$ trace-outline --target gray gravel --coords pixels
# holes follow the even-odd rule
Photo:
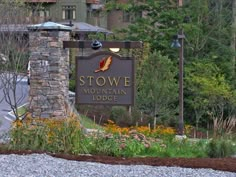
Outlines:
[[[169,167],[155,167],[143,165],[108,165],[99,163],[83,162],[71,161],[63,159],[55,158],[45,154],[18,155],[11,154],[13,155],[0,155],[0,177],[236,177],[236,173],[217,171],[210,169],[193,169],[189,168]]]

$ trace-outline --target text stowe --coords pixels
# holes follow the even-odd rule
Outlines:
[[[100,86],[101,87],[107,84],[111,86],[111,87],[113,86],[117,86],[121,83],[123,83],[124,87],[128,87],[131,86],[130,83],[130,77],[109,77],[111,76],[106,77],[100,76],[95,78],[94,76],[81,76],[79,77],[80,85],[81,86],[87,85],[86,84],[87,82],[89,86],[92,86],[94,82],[97,86]]]

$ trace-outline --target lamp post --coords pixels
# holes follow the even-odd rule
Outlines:
[[[184,67],[184,40],[185,36],[183,32],[183,30],[182,28],[178,34],[174,36],[173,43],[172,41],[171,47],[179,48],[179,112],[178,129],[178,134],[182,136],[183,134],[184,136],[184,118],[183,114],[184,110],[184,106],[183,99],[184,99],[183,92],[183,87],[184,83],[183,79]]]

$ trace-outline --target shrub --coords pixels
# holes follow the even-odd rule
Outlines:
[[[74,79],[70,79],[69,82],[69,90],[75,92],[76,85],[76,81]]]
[[[92,136],[86,137],[84,140],[83,138],[81,143],[82,143],[89,154],[101,155],[116,156],[120,156],[120,150],[118,141],[116,141],[116,138],[107,138],[103,136],[99,135],[94,135]]]
[[[207,149],[207,153],[209,157],[214,158],[228,157],[232,155],[236,152],[235,145],[233,145],[233,143],[229,140],[221,138],[222,139],[212,139],[209,143]]]
[[[10,147],[11,149],[15,149],[19,150],[23,149],[38,150],[43,150],[51,152],[77,153],[79,153],[82,147],[79,140],[82,136],[80,126],[79,120],[73,117],[63,119],[57,119],[53,118],[47,119],[37,118],[31,119],[33,118],[27,118],[24,121],[18,120],[14,122],[13,127],[10,133],[11,138]]]
[[[230,117],[225,118],[227,119],[219,118],[217,117],[213,119],[213,125],[214,133],[214,137],[220,136],[228,134],[232,134],[233,131],[236,127],[236,117],[232,117],[234,116]]]
[[[122,154],[123,156],[128,157],[133,157],[138,156],[144,154],[145,150],[145,148],[144,144],[140,142],[141,141],[134,139],[130,138],[126,140],[125,144],[123,144],[122,150],[123,148]]]
[[[106,131],[110,133],[123,134],[129,134],[130,131],[135,130],[139,133],[141,133],[145,135],[145,136],[160,137],[166,136],[167,137],[172,137],[176,132],[177,131],[173,128],[172,127],[158,126],[154,129],[151,130],[150,127],[144,126],[137,126],[125,127],[121,127],[115,124],[116,123],[108,119],[108,123],[103,125],[105,126],[105,129]]]
[[[131,119],[131,118],[128,113],[125,107],[121,106],[116,106],[112,107],[110,118],[112,120],[118,125],[130,125],[132,124]]]
[[[176,134],[176,130],[175,129],[171,127],[167,127],[160,125],[158,126],[154,129],[152,131],[152,135],[156,137],[168,136],[172,136],[171,137]]]

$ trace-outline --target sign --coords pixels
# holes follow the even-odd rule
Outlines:
[[[98,52],[90,56],[82,56],[76,57],[76,104],[97,104],[120,105],[133,105],[134,103],[134,59],[130,57],[122,57],[118,55],[111,52]]]

